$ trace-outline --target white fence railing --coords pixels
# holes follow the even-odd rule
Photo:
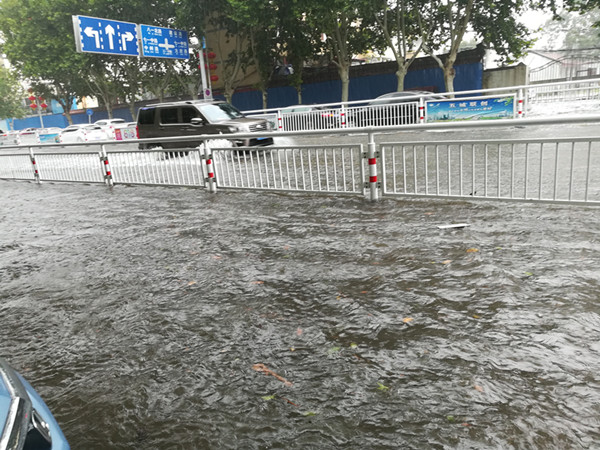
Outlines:
[[[235,188],[290,191],[344,193],[363,193],[364,171],[362,145],[323,145],[314,146],[271,147],[260,151],[253,151],[230,149],[212,149],[215,168],[216,181],[219,188]]]
[[[417,94],[410,98],[405,97],[394,100],[386,98],[348,102],[340,102],[315,105],[299,105],[291,107],[246,111],[246,115],[267,118],[276,130],[284,131],[342,129],[369,126],[397,126],[419,123],[423,124],[440,121],[440,114],[435,113],[440,102],[448,104],[444,110],[446,117],[445,121],[520,118],[535,114],[549,117],[561,112],[559,105],[564,105],[564,109],[573,114],[582,102],[596,101],[591,105],[584,105],[586,112],[600,108],[600,78],[593,79],[498,88],[454,92],[451,99],[448,94]],[[486,100],[486,106],[490,106],[495,98],[499,103],[511,101],[515,104],[493,117],[481,113],[484,108],[480,100]],[[546,108],[547,103],[556,103],[558,108]],[[542,103],[544,107],[536,107]]]
[[[459,197],[566,202],[600,203],[600,137],[590,138],[457,141],[387,143],[382,145],[382,183],[383,195]]]
[[[209,142],[227,143],[223,140],[214,141],[210,135],[183,138],[162,138],[166,142],[181,142],[181,148],[165,150],[127,150],[125,146],[136,147],[143,141],[134,141],[130,144],[122,143],[66,144],[64,152],[56,152],[48,145],[18,147],[21,153],[0,153],[0,178],[16,180],[170,186],[185,186],[205,188],[214,193],[218,189],[229,189],[364,195],[373,200],[383,196],[458,198],[582,203],[600,205],[600,136],[585,137],[529,139],[432,141],[377,143],[376,136],[384,131],[475,129],[506,126],[600,124],[600,115],[556,119],[531,119],[422,125],[416,124],[393,128],[370,128],[354,134],[350,143],[332,144],[331,134],[347,134],[342,130],[310,132],[315,136],[328,136],[325,144],[260,147],[210,147]],[[199,147],[185,148],[185,140],[205,142]],[[305,136],[307,132],[287,133],[283,136]],[[248,135],[236,134],[235,140]]]

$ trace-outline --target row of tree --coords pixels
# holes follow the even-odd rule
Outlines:
[[[127,0],[1,0],[0,5],[0,27],[2,50],[19,76],[30,84],[38,95],[60,102],[67,114],[74,99],[95,95],[110,113],[117,99],[128,101],[133,115],[135,102],[143,92],[149,92],[161,100],[166,92],[187,94],[195,98],[200,88],[196,57],[192,56],[189,61],[177,61],[77,53],[75,49],[72,15],[84,15],[187,30],[196,39],[211,31],[220,30],[232,51],[219,57],[225,97],[230,99],[248,70],[255,70],[260,81],[256,87],[263,92],[263,102],[266,108],[268,88],[276,61],[287,60],[295,69],[289,80],[298,91],[301,103],[302,69],[305,62],[324,58],[336,66],[342,83],[342,102],[348,99],[349,72],[353,56],[369,52],[384,52],[390,48],[397,62],[398,90],[402,90],[405,75],[418,53],[428,54],[437,60],[444,73],[447,91],[453,91],[454,65],[459,48],[467,32],[474,34],[478,42],[492,49],[504,60],[518,58],[532,43],[528,28],[517,19],[524,10],[537,8],[556,12],[556,0],[327,0]],[[567,8],[583,10],[597,6],[600,0],[566,0]]]

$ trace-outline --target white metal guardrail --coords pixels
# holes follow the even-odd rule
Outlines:
[[[452,197],[457,198],[475,198],[507,200],[525,200],[600,204],[600,137],[589,138],[454,141],[388,143],[382,144],[382,185],[383,195]]]
[[[377,99],[347,102],[341,102],[313,105],[299,105],[291,107],[244,111],[247,115],[266,118],[273,124],[275,130],[286,131],[341,129],[368,126],[395,126],[419,123],[423,124],[432,122],[432,117],[427,114],[430,104],[449,98],[446,93],[435,94],[436,98],[431,99],[432,94],[426,95],[417,95],[410,101],[390,103],[390,99]],[[518,86],[453,92],[452,98],[465,105],[460,107],[467,111],[471,102],[476,102],[484,97],[513,98],[515,103],[513,112],[509,118],[522,118],[534,114],[548,117],[564,110],[574,113],[578,106],[582,106],[587,112],[600,109],[600,78],[550,83],[541,83]],[[461,119],[479,120],[483,117],[476,112],[482,109],[481,105],[477,104],[473,106],[474,112],[470,116],[466,115]],[[546,108],[547,103],[563,104],[564,108]]]
[[[17,180],[170,186],[187,186],[205,188],[211,192],[221,189],[232,189],[364,195],[374,201],[383,196],[458,198],[562,202],[600,205],[600,136],[545,139],[466,140],[376,143],[376,137],[382,132],[417,130],[464,130],[497,127],[600,124],[600,115],[555,119],[532,119],[445,123],[379,128],[368,127],[352,134],[351,143],[332,144],[332,134],[349,135],[343,130],[301,132],[278,134],[284,138],[309,135],[327,137],[327,143],[314,145],[284,145],[265,147],[216,147],[228,142],[209,135],[181,138],[162,138],[163,143],[181,143],[181,147],[167,150],[136,150],[145,141],[66,144],[63,152],[55,152],[56,146],[46,145],[11,147],[12,153],[0,153],[0,178]],[[204,142],[198,148],[184,148],[183,141]],[[235,134],[236,139],[245,138],[248,134]]]
[[[237,188],[286,191],[325,192],[341,194],[346,193],[358,194],[363,192],[364,173],[362,145],[323,145],[313,146],[272,147],[257,151],[239,150],[230,148],[222,149],[212,149],[215,168],[216,181],[219,188]]]
[[[198,149],[186,149],[186,151],[174,152],[172,156],[162,151],[155,150],[139,151],[113,151],[107,152],[107,157],[110,163],[112,181],[116,184],[177,186],[204,187],[207,176],[203,155]]]

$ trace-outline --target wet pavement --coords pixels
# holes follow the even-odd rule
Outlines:
[[[593,448],[600,440],[600,315],[599,292],[600,230],[597,208],[502,202],[386,199],[373,204],[361,198],[238,192],[207,193],[196,189],[25,183],[0,181],[0,315],[0,353],[28,378],[46,400],[74,449],[317,448],[515,448]],[[470,227],[440,230],[438,225],[466,222]]]

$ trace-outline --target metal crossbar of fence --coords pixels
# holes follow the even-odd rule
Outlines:
[[[600,204],[600,138],[584,138],[580,139],[558,139],[495,141],[467,141],[386,143],[382,145],[382,183],[383,195],[453,197],[460,197],[508,200],[524,200]]]

